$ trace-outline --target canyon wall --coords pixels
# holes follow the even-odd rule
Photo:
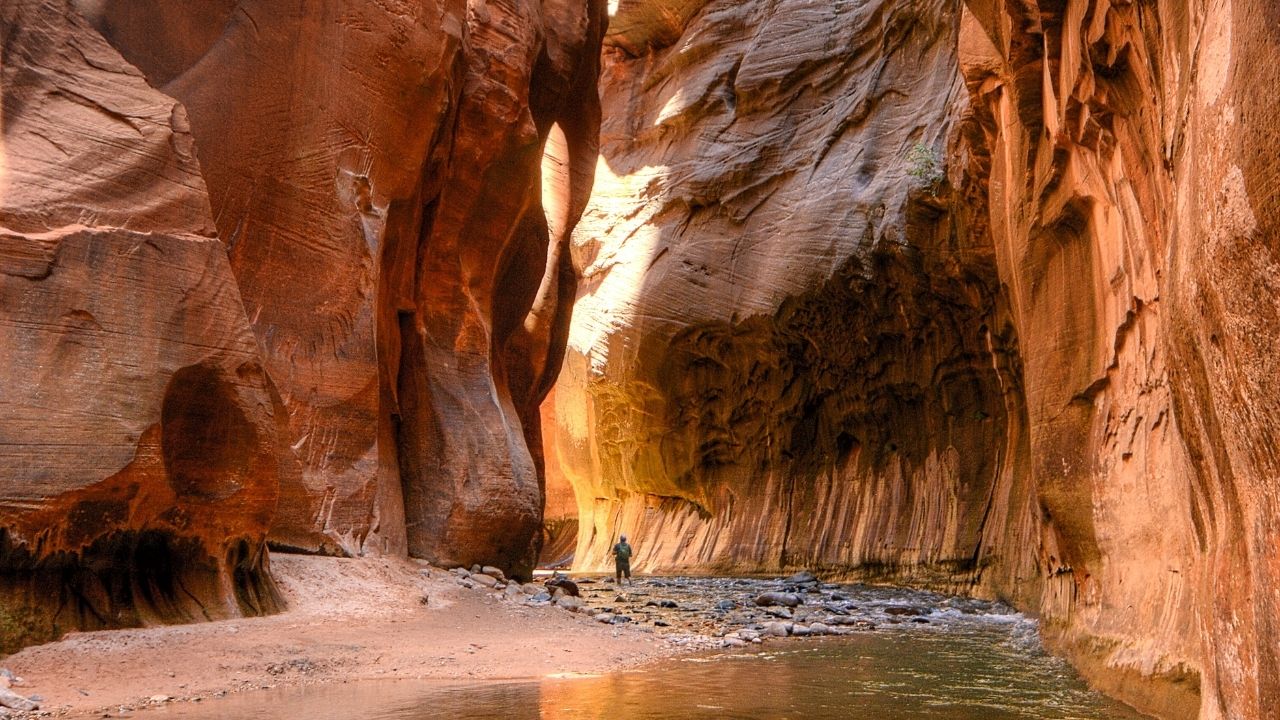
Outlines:
[[[579,565],[600,566],[620,528],[635,535],[638,568],[760,571],[807,566],[953,588],[985,581],[1018,598],[1039,596],[1031,541],[1039,531],[1034,494],[1018,464],[1025,456],[1016,332],[1003,297],[980,194],[942,164],[968,102],[955,51],[960,9],[949,2],[864,3],[854,7],[815,1],[772,3],[706,2],[670,47],[610,34],[602,86],[605,108],[596,194],[575,236],[574,253],[583,275],[564,369],[555,394],[556,435],[548,445],[563,473],[576,486],[580,514]],[[631,29],[623,9],[612,26]]]
[[[3,144],[0,148],[1,393],[0,639],[7,648],[70,630],[271,611],[278,605],[266,566],[265,546],[349,555],[410,553],[444,564],[491,563],[527,575],[540,546],[543,494],[538,409],[559,368],[575,286],[567,241],[590,192],[597,149],[599,47],[607,19],[602,2],[347,1],[3,0]]]
[[[80,2],[87,15],[157,85],[187,106],[216,220],[271,376],[278,385],[289,419],[285,440],[297,454],[293,471],[286,475],[272,541],[283,547],[348,554],[409,552],[444,563],[487,562],[527,571],[536,552],[542,505],[536,420],[538,404],[554,378],[574,289],[562,249],[589,193],[598,122],[598,48],[606,19],[601,2],[500,4],[442,0],[427,2],[224,2],[200,8],[210,17],[180,21],[166,1]],[[555,129],[557,143],[544,174],[542,150]],[[190,25],[222,25],[221,33],[191,33]],[[541,202],[545,174],[549,190],[547,207]]]
[[[1276,9],[1262,2],[1000,2],[734,3],[623,3],[607,41],[599,189],[574,239],[583,279],[546,449],[578,496],[578,566],[601,569],[619,531],[633,536],[641,569],[780,572],[805,565],[848,577],[910,583],[1000,597],[1042,617],[1047,639],[1098,685],[1142,709],[1165,717],[1262,718],[1277,700],[1275,449],[1276,393],[1270,391],[1277,333],[1275,106]]]
[[[0,71],[0,356],[0,565],[0,650],[53,637],[67,630],[176,619],[193,620],[270,611],[278,603],[266,566],[265,537],[275,509],[279,487],[278,400],[267,377],[223,247],[215,237],[208,199],[183,106],[151,88],[86,22],[56,3],[7,2],[0,6],[4,59]]]

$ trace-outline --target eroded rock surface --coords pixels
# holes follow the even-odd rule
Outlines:
[[[1051,579],[1041,606],[1051,629],[1093,679],[1145,709],[1176,716],[1229,717],[1265,717],[1280,695],[1272,579],[1277,571],[1274,430],[1279,415],[1276,394],[1258,384],[1274,362],[1277,332],[1275,165],[1256,160],[1278,133],[1269,89],[1276,87],[1276,9],[1265,3],[1124,4],[1077,2],[1057,6],[972,2],[965,20],[959,52],[983,138],[973,143],[971,172],[988,186],[993,238],[1022,340],[1032,472],[1052,534],[1041,542],[1040,563]]]
[[[216,220],[271,376],[280,388],[296,462],[283,479],[281,510],[271,536],[282,547],[351,554],[409,552],[444,564],[484,562],[527,572],[536,554],[541,530],[542,496],[537,408],[556,373],[575,284],[564,246],[590,191],[598,120],[598,49],[606,18],[602,2],[489,4],[450,0],[423,2],[232,2],[203,4],[178,18],[168,2],[98,3],[83,0],[82,9],[151,80],[187,105]],[[189,28],[220,26],[218,34]]]
[[[849,5],[791,0],[774,3],[671,3],[671,13],[633,15],[606,58],[600,190],[574,240],[584,277],[547,447],[579,494],[579,565],[603,570],[618,532],[633,537],[638,569],[778,570],[798,566],[996,595],[1039,614],[1051,640],[1098,684],[1142,709],[1167,717],[1263,718],[1278,698],[1274,582],[1279,568],[1274,436],[1278,396],[1266,387],[1277,353],[1275,111],[1276,10],[1262,2],[872,2]]]
[[[944,176],[941,158],[965,100],[955,52],[958,8],[943,2],[861,4],[857,7],[797,1],[771,4],[714,2],[703,5],[677,43],[638,58],[612,50],[604,74],[605,121],[596,195],[575,238],[583,278],[566,364],[556,395],[556,454],[584,505],[577,560],[589,567],[603,564],[619,527],[647,540],[637,546],[637,567],[755,571],[789,566],[878,567],[884,576],[969,584],[989,564],[1009,586],[1033,576],[1009,540],[1032,527],[1027,486],[1013,487],[1009,419],[1018,377],[1009,360],[1013,334],[999,304],[995,257],[962,195]],[[903,159],[914,152],[921,157],[916,175]]]
[[[0,643],[6,650],[75,629],[228,616],[272,610],[278,602],[265,565],[265,536],[277,502],[279,453],[274,399],[223,248],[216,238],[183,106],[155,90],[97,32],[59,0],[16,0],[0,5],[5,58],[0,70],[0,377],[5,378],[0,400],[0,549]]]

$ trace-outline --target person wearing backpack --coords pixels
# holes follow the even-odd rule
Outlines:
[[[633,584],[631,581],[631,575],[630,562],[633,552],[632,547],[628,544],[626,535],[620,535],[620,541],[613,548],[612,553],[615,558],[616,584],[621,585],[625,574],[628,584]]]

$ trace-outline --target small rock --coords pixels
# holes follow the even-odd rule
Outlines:
[[[558,589],[569,595],[576,597],[580,596],[580,592],[578,584],[565,577],[557,575],[547,580],[544,584],[549,590]]]
[[[469,578],[460,577],[457,582],[463,587],[469,589],[475,587],[475,583]]]
[[[596,621],[605,624],[610,624],[613,622],[614,616],[612,613],[605,612],[601,612],[595,616]]]
[[[469,571],[467,569],[460,567],[454,567],[449,572],[460,577],[466,577],[470,575]]]
[[[809,632],[813,635],[825,635],[830,634],[831,627],[821,622],[814,622],[809,627]]]
[[[532,596],[530,599],[531,602],[548,602],[552,600],[552,596],[546,592],[539,592]]]
[[[930,614],[929,610],[925,608],[910,606],[889,606],[883,608],[883,612],[889,615],[896,616],[921,616]]]
[[[785,579],[784,582],[788,584],[800,585],[801,584],[815,584],[818,582],[818,578],[811,572],[807,571],[801,571]]]
[[[536,595],[544,590],[542,587],[532,583],[522,584],[520,588],[522,592],[528,595]]]
[[[766,614],[770,616],[782,619],[793,619],[793,615],[790,609],[784,607],[782,608],[771,608],[766,608]]]
[[[483,569],[481,565],[477,564],[473,564],[470,569],[470,573],[473,575],[481,574]]]
[[[612,624],[624,624],[632,622],[632,618],[628,616],[624,615],[615,615],[612,620]]]
[[[494,577],[487,574],[473,574],[470,579],[476,583],[491,588],[496,587],[500,582]]]
[[[789,622],[778,621],[766,624],[762,632],[762,636],[777,637],[786,637],[790,634],[793,624]]]
[[[584,604],[579,598],[571,595],[562,595],[554,601],[559,606],[571,612],[578,612],[583,608]]]
[[[804,625],[796,624],[791,629],[791,635],[796,636],[809,636],[811,632],[809,627]]]
[[[737,636],[746,641],[753,641],[759,639],[760,633],[754,630],[748,629],[741,629],[735,633]]]
[[[727,637],[722,640],[722,646],[736,648],[745,647],[748,643],[748,642],[738,638],[731,637]]]
[[[661,619],[656,619],[653,624],[658,627],[670,627],[671,623]]]
[[[38,701],[27,698],[17,694],[6,688],[0,689],[0,706],[21,711],[31,711],[39,709],[40,705]]]
[[[480,573],[493,577],[499,581],[505,581],[506,579],[505,573],[499,568],[492,566],[483,566]]]
[[[763,593],[757,596],[754,601],[757,606],[778,606],[795,607],[802,604],[802,599],[794,593],[789,593],[772,591]]]
[[[523,594],[522,588],[518,585],[513,583],[506,586],[504,590],[504,596],[509,599],[513,599]]]
[[[726,599],[722,599],[716,603],[715,607],[720,610],[731,610],[736,608],[737,604],[732,600]]]
[[[168,702],[172,699],[166,695],[161,694],[157,695],[154,695],[149,698],[149,702],[157,704]]]

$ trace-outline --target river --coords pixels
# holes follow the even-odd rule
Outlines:
[[[843,588],[844,606],[877,623],[875,629],[834,637],[773,639],[746,647],[702,653],[639,670],[589,677],[464,684],[418,681],[373,681],[260,691],[192,705],[170,706],[150,712],[149,716],[196,720],[417,720],[422,718],[584,720],[600,718],[639,720],[678,718],[807,719],[865,718],[869,720],[1122,720],[1141,716],[1085,686],[1065,661],[1044,652],[1035,622],[999,604],[901,590],[859,587]],[[663,594],[676,593],[687,609],[696,594],[713,600],[729,584],[741,587],[745,581],[683,580],[678,591],[662,586]],[[909,618],[890,612],[902,608],[928,608],[923,615]]]

